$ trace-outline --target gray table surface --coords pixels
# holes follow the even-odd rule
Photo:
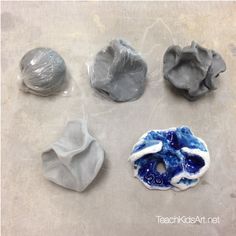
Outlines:
[[[102,235],[135,235],[139,236],[148,235],[236,235],[236,144],[236,101],[236,4],[232,2],[203,2],[199,3],[141,2],[27,2],[3,2],[1,15],[2,19],[2,139],[2,235],[18,235],[26,236],[41,235]],[[144,132],[151,129],[160,129],[187,124],[196,134],[207,142],[211,156],[211,167],[198,186],[184,192],[164,191],[149,191],[137,179],[133,178],[133,171],[127,159],[133,145]],[[48,181],[42,176],[41,161],[41,152],[60,135],[67,121],[84,117],[88,120],[89,130],[99,141],[106,151],[106,160],[97,178],[85,192],[79,193],[64,189]],[[127,40],[143,55],[149,66],[149,78],[144,95],[137,101],[117,104],[106,100],[97,95],[89,86],[86,64],[91,60],[95,53],[112,39],[120,36]],[[190,44],[192,39],[206,47],[214,49],[222,55],[227,65],[227,71],[222,74],[218,90],[195,102],[189,102],[173,93],[163,79],[161,70],[163,53],[168,46],[174,43],[184,46]],[[58,96],[46,98],[25,94],[18,89],[17,79],[19,61],[26,51],[39,46],[52,47],[63,56],[74,82],[70,96]],[[159,224],[156,216],[191,216],[220,217],[220,224]]]

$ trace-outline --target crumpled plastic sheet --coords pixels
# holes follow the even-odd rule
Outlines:
[[[90,135],[88,131],[87,124],[86,120],[76,120],[68,122],[68,123],[61,137],[55,142],[45,151],[42,154],[43,173],[46,178],[51,181],[65,188],[80,192],[84,191],[92,182],[97,175],[102,166],[104,159],[104,152],[102,148],[95,138]]]

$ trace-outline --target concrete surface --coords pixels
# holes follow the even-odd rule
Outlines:
[[[236,112],[236,4],[232,2],[171,3],[119,2],[2,2],[2,171],[2,235],[7,236],[63,235],[109,236],[127,235],[131,236],[156,235],[190,235],[194,236],[225,235],[230,236],[236,234],[236,150],[235,146],[236,134],[235,124]],[[190,126],[194,132],[208,143],[212,160],[209,171],[198,186],[185,192],[163,191],[149,191],[137,179],[133,178],[133,172],[127,160],[132,146],[145,131],[154,128],[161,129],[184,124]],[[53,184],[42,177],[40,153],[60,135],[67,121],[83,117],[88,119],[90,131],[100,142],[106,151],[106,162],[97,178],[85,193],[69,191]],[[86,65],[97,51],[115,37],[122,37],[131,42],[134,47],[142,53],[149,65],[149,81],[144,95],[136,102],[117,104],[103,99],[91,89],[88,80]],[[224,57],[228,69],[221,77],[219,89],[196,102],[192,103],[173,93],[162,78],[161,67],[162,56],[167,46],[174,42],[184,46],[190,43],[193,39],[204,46],[214,49]],[[27,50],[38,46],[52,47],[64,57],[74,82],[74,91],[67,97],[61,96],[43,98],[25,94],[17,89],[18,62]],[[220,224],[158,224],[157,216],[191,216],[220,217]]]

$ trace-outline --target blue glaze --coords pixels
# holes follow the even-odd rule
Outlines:
[[[141,150],[151,146],[156,145],[161,142],[157,140],[143,140],[143,141],[140,145],[136,145],[133,150],[133,154],[135,152],[137,152]]]
[[[199,180],[197,179],[191,179],[185,178],[181,178],[179,182],[178,183],[178,184],[182,183],[186,185],[191,185],[197,182]]]
[[[151,146],[158,143],[158,141],[162,141],[166,149],[167,148],[172,147],[173,149],[178,150],[184,147],[192,148],[201,150],[202,151],[207,151],[205,145],[196,137],[192,134],[191,130],[187,127],[183,126],[184,127],[180,127],[175,130],[171,131],[166,130],[162,131],[149,131],[147,135],[144,137],[143,142],[133,148],[133,153],[138,151],[144,148],[144,147]]]
[[[204,160],[200,157],[196,155],[192,155],[186,154],[185,155],[184,165],[186,170],[191,173],[195,173],[199,171],[199,169],[203,167],[205,164]]]
[[[162,149],[158,153],[150,154],[145,155],[135,161],[134,162],[134,167],[137,171],[138,176],[144,183],[153,188],[169,188],[173,187],[171,184],[171,179],[175,176],[184,171],[186,171],[189,173],[197,173],[205,164],[204,160],[199,156],[186,153],[180,150],[184,147],[192,149],[198,149],[202,151],[207,151],[207,149],[203,143],[196,137],[192,133],[189,128],[185,127],[180,127],[174,130],[154,131],[148,132],[146,136],[142,138],[142,142],[141,142],[134,147],[132,153],[138,152],[146,148],[159,143],[162,142]],[[191,179],[183,178],[178,182],[188,185],[192,184],[198,180],[196,179]],[[157,166],[161,161],[166,169],[164,173],[159,173],[157,170]]]
[[[159,154],[150,154],[146,155],[139,159],[135,161],[135,165],[136,169],[139,165],[138,173],[139,177],[146,183],[151,186],[159,187],[162,188],[171,187],[170,180],[171,182],[172,177],[179,173],[183,171],[182,163],[181,159],[177,156],[170,153],[168,155],[170,159],[165,158],[164,154],[157,153]],[[166,170],[164,173],[160,173],[156,170],[157,166],[161,162],[165,164]]]

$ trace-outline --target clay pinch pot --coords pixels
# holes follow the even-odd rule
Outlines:
[[[210,158],[207,146],[203,140],[195,136],[188,127],[183,126],[178,128],[172,128],[165,130],[151,130],[144,134],[134,146],[130,157],[129,157],[134,169],[134,176],[138,178],[147,188],[151,189],[168,190],[166,189],[184,190],[194,186],[199,182],[200,178],[205,174],[209,167],[210,163]]]
[[[189,100],[195,100],[212,90],[215,90],[217,87],[217,78],[220,74],[226,70],[226,66],[224,61],[222,57],[217,53],[213,50],[209,50],[202,47],[198,44],[193,41],[191,45],[183,48],[175,45],[169,47],[166,51],[164,55],[163,62],[163,71],[164,79],[168,81]]]

